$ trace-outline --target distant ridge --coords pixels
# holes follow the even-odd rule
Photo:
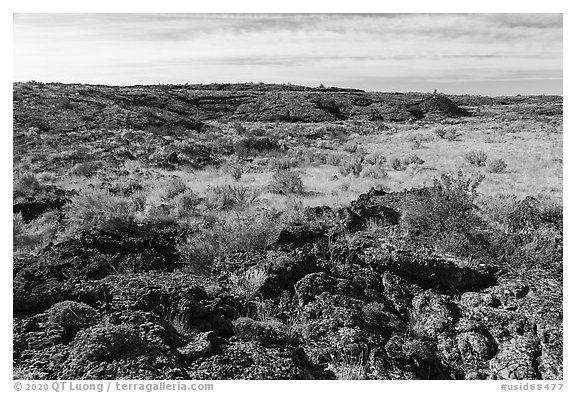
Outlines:
[[[422,119],[436,119],[466,116],[471,116],[472,112],[458,105],[470,106],[480,101],[482,105],[503,104],[502,100],[470,96],[448,96],[440,94],[366,92],[362,90],[331,87],[310,87],[287,84],[263,84],[257,83],[129,86],[114,86],[27,82],[13,84],[14,127],[36,127],[42,130],[60,131],[103,128],[109,129],[126,128],[149,130],[168,128],[174,131],[181,129],[203,130],[206,121],[327,122],[345,120],[358,120],[399,122]]]

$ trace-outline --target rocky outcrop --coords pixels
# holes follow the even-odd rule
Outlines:
[[[364,230],[362,222],[366,217],[380,217],[383,227],[394,228],[398,223],[404,197],[415,190],[395,194],[371,189],[346,209],[308,208],[303,221],[286,227],[284,240],[297,227],[317,230],[317,236],[293,237],[262,250],[232,253],[218,259],[202,277],[182,269],[173,229],[131,223],[79,233],[78,237],[47,247],[38,254],[17,260],[14,271],[14,358],[19,374],[51,379],[109,379],[114,378],[185,379],[562,379],[562,289],[552,280],[501,276],[485,267],[461,264],[407,243],[402,247]],[[136,260],[130,259],[136,253],[142,256]]]
[[[444,117],[469,116],[467,111],[460,108],[447,96],[433,96],[417,93],[398,94],[384,93],[367,93],[360,90],[340,89],[313,89],[296,86],[268,85],[268,90],[246,85],[223,85],[218,89],[212,89],[207,86],[141,86],[123,87],[53,84],[18,83],[14,87],[14,114],[15,126],[65,132],[99,128],[115,129],[124,128],[147,130],[158,133],[191,130],[203,130],[207,128],[206,121],[211,120],[229,121],[233,120],[278,122],[320,122],[353,119],[400,121],[423,118],[427,116]]]

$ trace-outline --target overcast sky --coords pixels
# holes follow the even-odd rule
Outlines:
[[[442,92],[497,95],[532,94],[562,94],[562,14],[556,14],[307,14],[239,14],[15,14],[14,19],[14,81],[70,82],[121,85],[168,83],[257,82],[351,87],[374,91],[431,91],[435,88]]]

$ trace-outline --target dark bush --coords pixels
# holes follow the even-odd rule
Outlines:
[[[391,168],[397,171],[400,171],[405,169],[404,165],[403,165],[401,160],[398,158],[393,158],[391,162]]]
[[[447,130],[446,128],[442,126],[439,126],[434,129],[434,133],[441,138],[444,138],[447,132]]]

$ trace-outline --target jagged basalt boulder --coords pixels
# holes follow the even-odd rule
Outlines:
[[[496,379],[504,379],[527,380],[539,378],[539,372],[537,366],[537,359],[541,353],[538,341],[532,334],[527,334],[515,338],[501,346],[496,356],[490,362],[490,369]]]
[[[54,324],[63,328],[65,335],[72,337],[79,331],[97,323],[99,314],[95,309],[85,304],[72,301],[65,301],[53,305],[47,312],[49,321]]]
[[[182,359],[187,360],[192,360],[209,355],[215,348],[216,334],[212,330],[207,332],[199,333],[188,343],[183,347],[177,349]]]
[[[445,296],[438,295],[430,291],[426,291],[414,297],[412,301],[412,306],[410,318],[415,333],[423,337],[435,339],[441,333],[453,331],[460,315],[458,307]]]
[[[24,221],[27,222],[35,219],[47,212],[53,210],[59,210],[71,201],[71,197],[75,195],[76,191],[70,191],[62,189],[52,185],[44,185],[30,193],[19,191],[13,191],[13,214],[21,213]]]
[[[397,312],[401,315],[406,317],[408,315],[408,311],[412,306],[412,300],[416,294],[424,290],[416,285],[412,284],[390,272],[384,272],[382,275],[382,292],[385,297],[390,300]]]
[[[204,359],[199,359],[188,364],[189,379],[232,380],[240,379],[277,380],[310,378],[308,369],[300,367],[296,350],[288,348],[281,348],[270,347],[254,341],[236,340],[223,346],[220,353]]]
[[[235,336],[242,339],[248,340],[253,339],[262,343],[263,344],[287,344],[290,340],[287,334],[287,328],[281,321],[274,319],[268,319],[264,321],[257,321],[250,318],[241,317],[233,322]]]
[[[179,258],[173,235],[158,230],[149,225],[141,225],[125,222],[112,228],[90,230],[80,233],[78,237],[55,244],[50,244],[36,256],[18,264],[14,272],[14,310],[24,312],[42,308],[63,300],[77,300],[68,296],[78,282],[86,280],[99,280],[113,273],[128,271],[132,272],[162,270],[173,270],[177,265]],[[101,296],[93,293],[85,296]]]
[[[467,267],[460,267],[453,262],[442,258],[424,255],[419,255],[409,250],[403,250],[387,247],[383,248],[373,248],[365,251],[365,262],[379,271],[390,271],[403,278],[426,288],[439,287],[449,291],[468,291],[481,289],[496,284],[496,279],[492,270]]]
[[[363,299],[363,291],[361,287],[349,280],[337,278],[331,276],[323,272],[313,273],[306,276],[295,285],[295,296],[298,303],[301,307],[314,300],[316,296],[324,292],[327,292],[334,295],[339,294],[359,299]]]
[[[90,327],[80,332],[71,344],[70,355],[62,367],[62,372],[59,377],[65,379],[104,379],[108,378],[131,379],[137,377],[149,379],[166,378],[181,378],[185,376],[177,366],[177,358],[175,352],[161,343],[144,340],[137,329],[127,324],[114,325],[109,323]]]

